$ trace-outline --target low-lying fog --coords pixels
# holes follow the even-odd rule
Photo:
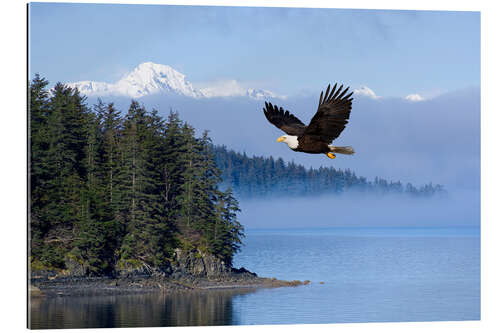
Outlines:
[[[293,228],[316,227],[422,227],[479,226],[480,212],[480,201],[479,192],[468,191],[470,192],[454,192],[442,197],[424,198],[413,198],[401,195],[390,194],[382,196],[347,193],[339,196],[329,195],[308,198],[304,197],[286,198],[283,194],[273,199],[258,199],[240,200],[240,209],[239,220],[247,229],[260,228]]]

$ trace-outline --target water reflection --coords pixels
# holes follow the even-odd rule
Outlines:
[[[214,291],[173,293],[165,294],[161,293],[136,295],[100,296],[90,296],[43,298],[32,298],[30,305],[31,315],[31,329],[64,328],[136,327],[147,326],[186,326],[235,325],[239,323],[238,316],[233,309],[233,297],[251,293],[256,290],[249,289],[247,290],[223,290]]]
[[[384,234],[366,233],[360,236],[357,229],[352,236],[335,232],[307,230],[302,233],[260,233],[247,235],[245,250],[235,258],[235,267],[242,266],[263,276],[275,276],[280,279],[312,280],[311,284],[294,288],[280,288],[262,289],[243,292],[234,290],[184,293],[163,295],[159,294],[106,297],[64,297],[33,300],[31,309],[33,328],[115,327],[152,326],[309,324],[353,322],[425,321],[480,320],[480,232],[469,234],[454,229],[442,230],[431,228],[423,231],[406,229],[386,230]]]

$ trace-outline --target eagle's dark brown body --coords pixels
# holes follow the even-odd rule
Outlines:
[[[292,147],[292,150],[299,152],[303,152],[313,154],[319,154],[331,152],[328,144],[327,143],[315,140],[310,137],[306,136],[303,136],[298,138],[299,144],[298,148],[293,149]]]
[[[278,139],[279,143],[284,140],[293,151],[315,154],[327,154],[330,158],[334,158],[333,152],[345,154],[353,154],[354,150],[350,147],[338,147],[330,146],[330,143],[340,135],[348,122],[352,105],[352,92],[347,94],[349,88],[343,89],[343,85],[337,89],[336,83],[331,90],[329,84],[325,94],[321,93],[317,111],[307,127],[295,116],[282,108],[267,102],[265,104],[264,113],[268,121],[288,134]]]

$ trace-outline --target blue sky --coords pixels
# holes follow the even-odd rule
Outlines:
[[[140,101],[165,113],[172,108],[197,129],[208,129],[214,142],[251,155],[283,157],[287,161],[294,161],[307,167],[332,166],[343,169],[348,168],[371,180],[376,176],[396,181],[411,182],[418,186],[431,182],[444,185],[452,194],[447,204],[435,202],[433,206],[412,206],[413,212],[403,202],[387,201],[384,206],[378,202],[366,202],[367,213],[373,210],[392,212],[394,205],[403,207],[400,215],[393,213],[395,219],[408,215],[431,221],[430,216],[440,216],[442,224],[479,224],[480,156],[480,14],[475,12],[403,11],[169,6],[69,4],[33,4],[31,8],[30,70],[46,77],[51,83],[87,80],[115,82],[145,60],[169,65],[186,75],[194,85],[232,79],[250,87],[267,89],[291,97],[278,102],[306,122],[312,117],[319,93],[329,82],[340,82],[355,88],[365,85],[372,89],[381,99],[358,96],[354,99],[350,122],[335,144],[355,146],[355,156],[340,156],[333,161],[323,156],[297,153],[274,141],[282,132],[266,122],[261,112],[263,102],[255,100],[177,99],[151,96]],[[417,93],[426,99],[416,103],[398,98]],[[130,98],[104,101],[116,102],[121,111],[126,110]],[[250,211],[261,211],[256,205]]]
[[[381,96],[404,96],[416,92],[425,97],[480,84],[480,14],[475,12],[402,11],[226,7],[202,7],[155,5],[124,5],[33,3],[30,10],[30,74],[38,72],[53,82],[59,81],[66,82],[85,80],[114,82],[143,61],[151,61],[169,65],[186,75],[188,80],[195,84],[227,79],[234,79],[252,86],[271,90],[284,95],[320,91],[328,82],[341,81],[355,88],[365,84]]]

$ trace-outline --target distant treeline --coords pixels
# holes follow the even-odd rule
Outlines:
[[[195,248],[214,255],[230,264],[235,253],[239,249],[244,229],[237,220],[238,203],[229,190],[219,191],[220,173],[215,164],[210,139],[205,132],[201,138],[196,138],[194,128],[179,119],[177,113],[171,113],[165,120],[154,110],[150,112],[133,100],[124,117],[111,103],[105,104],[100,101],[90,108],[78,91],[59,83],[49,92],[46,80],[37,75],[29,82],[30,214],[30,263],[32,269],[65,269],[77,262],[90,275],[110,274],[117,267],[140,267],[147,265],[160,268],[173,258],[173,249],[180,247],[187,250]]]
[[[332,167],[306,168],[293,162],[285,163],[282,158],[275,159],[271,157],[249,157],[244,153],[239,153],[228,149],[224,146],[214,146],[213,150],[217,167],[222,172],[223,186],[232,188],[240,198],[249,197],[259,197],[279,193],[296,196],[309,196],[321,194],[338,194],[350,191],[367,192],[380,194],[393,193],[406,194],[417,197],[427,197],[439,193],[445,193],[442,185],[427,184],[418,188],[409,183],[404,185],[399,181],[390,181],[377,177],[373,181],[369,181],[364,177],[356,175],[353,171],[336,169]]]

